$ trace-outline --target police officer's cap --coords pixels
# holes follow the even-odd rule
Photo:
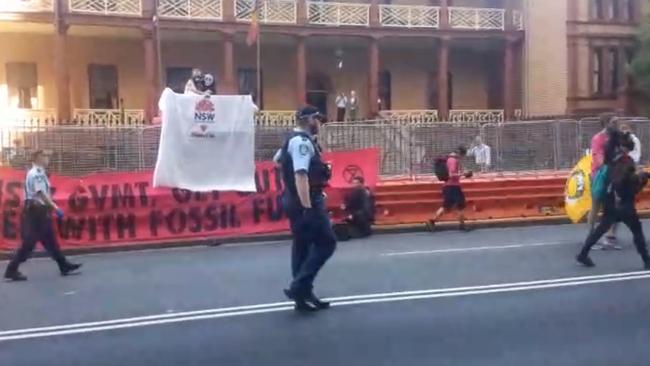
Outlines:
[[[312,106],[306,106],[301,108],[297,110],[296,116],[298,121],[309,118],[310,117],[316,117],[320,116],[320,112],[316,107]]]

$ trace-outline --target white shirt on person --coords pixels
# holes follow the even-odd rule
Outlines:
[[[337,96],[336,101],[337,108],[341,109],[345,109],[347,106],[348,102],[348,98],[345,96]]]
[[[471,148],[468,152],[468,155],[475,157],[476,164],[480,165],[491,166],[491,149],[488,145],[484,144],[480,144]]]
[[[638,139],[636,135],[632,134],[630,134],[632,139],[634,142],[634,148],[633,150],[629,152],[629,155],[633,160],[637,165],[640,161],[641,155],[641,148],[642,148],[640,140]]]

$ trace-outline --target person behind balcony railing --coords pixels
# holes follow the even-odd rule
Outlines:
[[[463,146],[459,146],[456,151],[447,156],[436,159],[435,165],[436,175],[440,175],[439,179],[445,180],[442,189],[443,203],[442,207],[438,209],[433,219],[427,222],[427,228],[431,231],[435,231],[436,222],[446,213],[455,209],[458,213],[459,227],[460,231],[470,231],[465,225],[465,216],[464,211],[466,203],[464,192],[462,191],[460,183],[461,178],[470,178],[474,174],[470,171],[464,172],[462,160],[467,156],[467,149]],[[440,165],[446,170],[446,174],[438,173],[438,165]]]
[[[491,148],[486,144],[482,140],[481,136],[477,136],[472,146],[468,152],[468,156],[474,156],[476,165],[478,166],[481,172],[486,172],[490,169],[491,163]]]
[[[216,93],[216,86],[215,81],[213,75],[208,73],[203,76],[202,89],[201,91],[205,94],[211,95],[215,95]]]
[[[617,144],[609,138],[612,137],[617,137],[617,130],[615,126],[616,120],[615,114],[611,113],[604,113],[599,118],[601,131],[594,135],[591,141],[590,151],[592,156],[591,175],[592,184],[595,180],[601,168],[606,169],[606,162],[612,159]],[[597,199],[592,199],[592,207],[588,216],[588,226],[590,232],[594,230],[598,216],[602,208],[602,202]],[[621,249],[616,242],[616,238],[613,232],[609,232],[602,245],[597,246],[598,249]]]
[[[352,90],[350,93],[350,98],[349,96],[347,105],[349,120],[351,121],[355,121],[358,119],[359,105],[359,100],[356,94],[356,91]]]
[[[187,82],[185,86],[184,94],[193,94],[204,95],[203,88],[203,75],[201,70],[197,68],[192,70],[192,76]]]
[[[51,216],[54,212],[59,219],[63,218],[63,211],[56,205],[51,195],[50,183],[45,170],[49,162],[49,158],[42,149],[33,153],[32,160],[33,166],[27,173],[24,185],[25,198],[22,216],[21,235],[22,243],[8,265],[4,275],[5,279],[13,281],[24,281],[28,278],[19,272],[19,266],[28,259],[39,241],[58,265],[61,275],[66,276],[81,268],[81,264],[75,264],[68,261],[59,248]]]
[[[644,268],[650,271],[650,260],[641,223],[635,207],[635,197],[646,186],[648,179],[648,174],[644,172],[638,173],[636,165],[629,154],[634,148],[634,141],[629,134],[622,134],[619,145],[616,151],[616,157],[604,163],[608,165],[607,188],[604,192],[603,207],[603,216],[597,227],[590,232],[581,251],[576,257],[577,262],[588,267],[595,267],[589,256],[589,251],[606,232],[617,222],[622,222],[632,231],[634,244],[644,263]]]
[[[354,186],[351,192],[345,196],[344,202],[342,208],[346,214],[345,222],[350,226],[350,237],[354,238],[359,237],[369,237],[372,233],[372,227],[375,217],[375,200],[373,195],[369,188],[365,186],[363,177],[356,177],[352,180]]]
[[[345,94],[345,93],[342,92],[337,95],[335,102],[337,109],[337,117],[336,121],[339,122],[343,122],[345,121],[347,106],[348,108],[348,98]]]

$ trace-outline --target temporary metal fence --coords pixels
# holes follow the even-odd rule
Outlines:
[[[328,124],[323,127],[318,140],[327,152],[365,148],[379,148],[381,156],[380,173],[385,176],[407,176],[432,175],[434,158],[453,151],[461,144],[470,148],[478,135],[491,149],[492,171],[514,171],[559,170],[571,168],[589,147],[591,137],[601,129],[598,119],[560,120],[476,124],[438,123],[406,124],[388,121],[374,121]],[[37,148],[51,151],[51,171],[63,175],[76,176],[98,172],[120,172],[151,170],[157,159],[160,126],[93,127],[67,126],[16,126],[9,128],[0,128],[0,166],[10,166],[22,169],[28,165],[29,153]],[[290,127],[258,126],[256,130],[255,159],[260,161],[271,159],[289,132]],[[650,161],[650,119],[626,119],[628,124],[642,143],[642,162],[645,166]],[[468,169],[477,169],[471,156],[465,161]]]

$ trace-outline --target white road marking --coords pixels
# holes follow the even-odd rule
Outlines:
[[[64,295],[66,296],[70,296],[76,294],[76,291],[67,291],[69,292],[65,292]]]
[[[402,256],[419,255],[434,254],[455,253],[477,251],[498,250],[511,249],[528,248],[533,247],[554,246],[574,244],[578,244],[580,243],[568,242],[544,242],[542,243],[516,244],[496,246],[465,247],[463,248],[453,248],[433,250],[418,251],[396,252],[381,253],[380,256]]]
[[[96,332],[121,329],[175,323],[202,320],[271,313],[291,310],[294,306],[289,302],[272,303],[184,312],[173,314],[162,314],[113,320],[35,328],[0,331],[0,341],[7,341]],[[634,272],[533,281],[479,286],[384,293],[341,297],[329,299],[334,306],[344,306],[440,298],[525,291],[605,283],[650,279],[650,271]]]

